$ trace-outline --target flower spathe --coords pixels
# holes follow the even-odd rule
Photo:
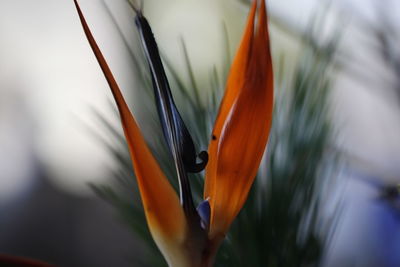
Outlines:
[[[267,19],[264,0],[253,1],[245,32],[230,71],[225,92],[214,127],[208,151],[209,161],[206,170],[204,197],[207,201],[205,207],[211,213],[209,222],[202,222],[201,228],[198,214],[194,217],[184,210],[178,196],[150,151],[126,103],[109,67],[89,29],[76,0],[74,1],[87,38],[102,69],[117,104],[134,168],[149,229],[155,242],[170,266],[180,267],[212,266],[214,258],[220,244],[234,219],[242,208],[257,172],[269,135],[273,106],[273,81],[272,62],[270,52]]]
[[[224,235],[242,207],[245,201],[256,174],[265,149],[269,134],[272,117],[273,103],[273,80],[272,61],[270,53],[267,19],[264,0],[262,0],[260,5],[257,9],[257,1],[253,2],[244,35],[230,71],[225,92],[214,127],[211,142],[209,146],[209,162],[206,173],[204,198],[210,198],[211,214],[211,222],[209,236],[213,238],[218,235]],[[256,16],[258,8],[258,23],[256,24]]]
[[[134,167],[146,217],[151,234],[165,258],[171,266],[189,266],[184,249],[185,238],[187,230],[187,223],[177,195],[165,176],[146,144],[137,124],[130,111],[107,63],[89,29],[76,0],[74,0],[79,15],[85,32],[90,44],[106,78],[118,107],[124,132],[128,145],[130,154]]]

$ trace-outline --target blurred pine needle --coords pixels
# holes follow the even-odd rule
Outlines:
[[[331,40],[322,45],[315,41],[321,28],[310,28],[307,32],[300,34],[303,41],[303,53],[296,64],[295,71],[288,76],[284,54],[275,66],[276,80],[276,93],[274,119],[268,149],[257,178],[246,204],[233,225],[219,253],[215,266],[258,266],[279,267],[320,266],[331,239],[338,218],[337,213],[326,219],[321,219],[327,198],[326,194],[335,182],[336,156],[329,149],[334,134],[329,115],[329,98],[333,77],[331,77],[339,36],[333,36]],[[118,213],[140,240],[146,252],[135,258],[134,266],[167,266],[153,241],[147,227],[133,170],[125,140],[119,129],[115,129],[100,112],[94,111],[95,119],[104,126],[104,130],[114,137],[115,142],[111,144],[102,140],[118,167],[110,172],[115,182],[111,185],[91,184],[92,189],[102,198],[108,201],[117,209]],[[225,24],[223,30],[226,48],[225,69],[217,70],[214,66],[210,71],[209,83],[213,89],[204,102],[200,98],[200,89],[197,85],[187,49],[182,39],[182,49],[187,67],[190,84],[185,84],[182,74],[176,71],[168,57],[164,55],[163,59],[169,75],[172,88],[176,88],[175,92],[181,114],[195,140],[197,147],[206,148],[222,94],[230,63],[230,48]],[[134,72],[138,79],[137,88],[145,88],[148,92],[147,97],[152,100],[152,88],[146,62],[142,55],[133,52],[110,11],[109,13],[131,56],[135,66]],[[175,172],[165,144],[160,141],[156,141],[150,144],[158,161],[176,188]],[[203,178],[201,174],[195,174],[191,178],[194,200],[198,203],[202,198]],[[163,140],[161,131],[154,107],[147,120],[152,122],[151,129],[152,140]],[[321,25],[319,21],[310,25]]]

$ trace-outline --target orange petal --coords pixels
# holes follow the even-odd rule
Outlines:
[[[149,149],[145,141],[135,120],[132,115],[110,70],[107,63],[91,33],[78,5],[76,0],[74,0],[86,35],[110,87],[118,107],[125,135],[128,145],[142,199],[148,225],[155,241],[169,263],[181,262],[180,255],[185,238],[187,228],[185,215],[181,206],[177,195],[160,168]]]
[[[211,223],[209,235],[210,238],[224,235],[242,207],[246,199],[257,172],[268,139],[272,117],[273,103],[273,78],[272,61],[270,53],[269,39],[265,1],[261,0],[261,4],[257,7],[257,1],[253,2],[246,28],[242,41],[231,68],[224,97],[214,127],[212,140],[209,149],[209,164],[206,171],[206,182],[204,198],[210,198],[211,212]],[[258,22],[255,26],[256,12],[258,8]]]

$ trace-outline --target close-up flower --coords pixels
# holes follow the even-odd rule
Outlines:
[[[46,0],[38,1],[2,0],[0,4],[0,244],[0,266],[131,267],[346,267],[400,267],[400,183],[399,179],[400,87],[400,6],[397,0],[384,0],[385,4],[376,5],[375,1],[265,0]]]
[[[268,140],[272,118],[273,102],[273,75],[265,1],[253,1],[245,30],[241,43],[231,67],[225,91],[214,126],[208,151],[209,157],[205,177],[204,200],[196,210],[192,198],[187,172],[192,172],[196,161],[195,149],[189,133],[173,101],[168,82],[150,26],[141,11],[135,8],[136,20],[152,79],[157,107],[165,138],[175,163],[180,185],[180,200],[147,146],[144,138],[124,99],[116,81],[87,24],[76,0],[74,0],[86,35],[111,89],[119,110],[124,131],[133,163],[149,228],[155,241],[170,266],[212,266],[217,251],[231,224],[243,206],[255,177]],[[201,157],[203,168],[207,163],[206,153],[202,152]],[[202,171],[201,167],[197,166],[197,171]]]

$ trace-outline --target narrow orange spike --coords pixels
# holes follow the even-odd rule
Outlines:
[[[227,86],[231,90],[226,90],[220,106],[218,114],[213,129],[211,142],[208,150],[209,154],[209,161],[206,170],[207,176],[216,176],[216,167],[218,159],[217,157],[218,141],[223,126],[230,109],[239,92],[239,86],[232,86],[235,84],[241,82],[242,78],[238,75],[232,76],[231,73],[239,73],[243,65],[248,65],[248,56],[252,43],[253,37],[254,19],[256,12],[256,2],[254,2],[251,9],[243,39],[231,68]],[[204,195],[204,199],[211,195],[211,191],[217,189],[214,185],[216,179],[206,179],[205,182]],[[214,196],[215,192],[212,193]]]
[[[179,254],[179,248],[175,248],[183,245],[187,228],[185,215],[181,206],[177,195],[160,168],[149,149],[141,133],[139,128],[126,103],[110,69],[95,40],[92,35],[76,0],[74,0],[84,31],[105,76],[117,104],[134,168],[149,228],[156,243],[168,261],[173,263],[172,254]]]
[[[209,197],[212,212],[209,236],[211,239],[225,234],[234,219],[242,207],[246,199],[257,172],[268,139],[272,117],[273,103],[273,80],[272,61],[270,53],[267,19],[264,0],[262,0],[258,10],[258,23],[255,27],[255,20],[257,8],[257,1],[253,2],[245,32],[239,49],[234,60],[228,79],[225,95],[214,127],[213,136],[209,149],[210,164],[207,169],[204,197]]]

